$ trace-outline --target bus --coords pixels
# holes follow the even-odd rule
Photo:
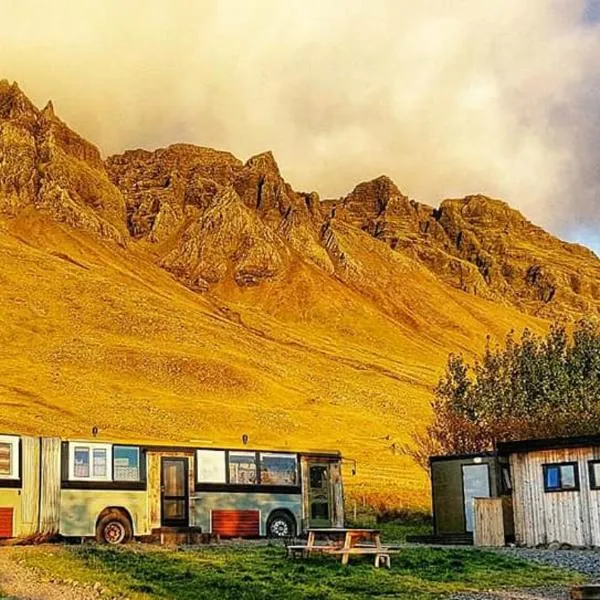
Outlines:
[[[344,527],[342,457],[339,452],[269,450],[137,444],[91,439],[67,439],[1,434],[0,439],[0,538],[36,536],[93,537],[101,543],[122,544],[136,538],[150,537],[191,543],[202,534],[217,537],[295,537],[310,527]]]

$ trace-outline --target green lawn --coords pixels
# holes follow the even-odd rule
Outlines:
[[[365,599],[369,598],[430,599],[449,592],[507,587],[533,587],[562,585],[582,581],[579,575],[534,564],[498,554],[483,551],[410,547],[392,557],[392,570],[374,569],[370,560],[355,557],[347,568],[331,557],[316,557],[306,560],[287,560],[282,545],[249,545],[240,546],[225,545],[198,549],[172,550],[136,545],[120,548],[114,548],[92,545],[16,549],[15,557],[34,567],[46,577],[62,580],[70,579],[85,583],[99,582],[111,595],[122,594],[133,600],[164,599],[191,600],[259,600],[263,599],[318,600]]]

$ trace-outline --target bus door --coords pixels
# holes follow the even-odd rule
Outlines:
[[[328,463],[311,463],[307,464],[309,469],[308,478],[309,487],[308,492],[308,502],[309,516],[308,514],[309,527],[330,527],[332,509],[331,504],[332,498],[330,476],[330,467]]]

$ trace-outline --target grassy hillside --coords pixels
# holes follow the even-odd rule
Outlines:
[[[101,438],[159,442],[240,445],[241,434],[248,433],[252,447],[341,449],[346,457],[359,461],[355,478],[345,469],[347,490],[395,506],[424,506],[429,502],[425,473],[393,449],[428,420],[431,392],[450,351],[479,352],[488,333],[501,338],[509,328],[544,327],[544,323],[517,311],[446,286],[416,262],[395,252],[391,260],[381,252],[393,252],[361,231],[341,228],[337,233],[341,243],[352,250],[361,274],[346,282],[297,259],[285,273],[258,287],[241,288],[225,281],[204,295],[192,292],[150,261],[143,242],[125,247],[45,218],[40,212],[30,208],[16,218],[0,220],[0,431],[88,437],[93,426],[99,426]]]

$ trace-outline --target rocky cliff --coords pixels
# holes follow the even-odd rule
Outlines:
[[[563,315],[600,314],[600,261],[592,251],[579,245],[563,242],[526,220],[524,216],[504,202],[479,195],[442,201],[438,209],[407,199],[387,176],[382,176],[372,181],[360,184],[344,198],[322,202],[331,218],[339,219],[365,231],[397,251],[408,255],[421,262],[445,282],[459,289],[500,303],[511,304],[528,313],[553,318]]]
[[[259,285],[280,276],[298,260],[306,261],[352,285],[362,287],[360,260],[345,250],[339,231],[341,223],[364,232],[393,250],[425,265],[437,278],[458,289],[544,317],[600,313],[600,261],[590,250],[561,241],[532,224],[504,202],[477,195],[442,201],[437,209],[408,199],[386,175],[358,185],[344,199],[321,201],[316,193],[296,192],[283,178],[272,154],[268,151],[243,162],[226,152],[179,143],[156,151],[134,150],[102,160],[98,149],[75,133],[55,115],[51,102],[40,112],[14,83],[0,82],[0,207],[5,214],[14,215],[28,207],[39,209],[70,225],[89,231],[122,244],[140,245],[165,269],[192,289],[201,292],[228,280],[241,287]]]

